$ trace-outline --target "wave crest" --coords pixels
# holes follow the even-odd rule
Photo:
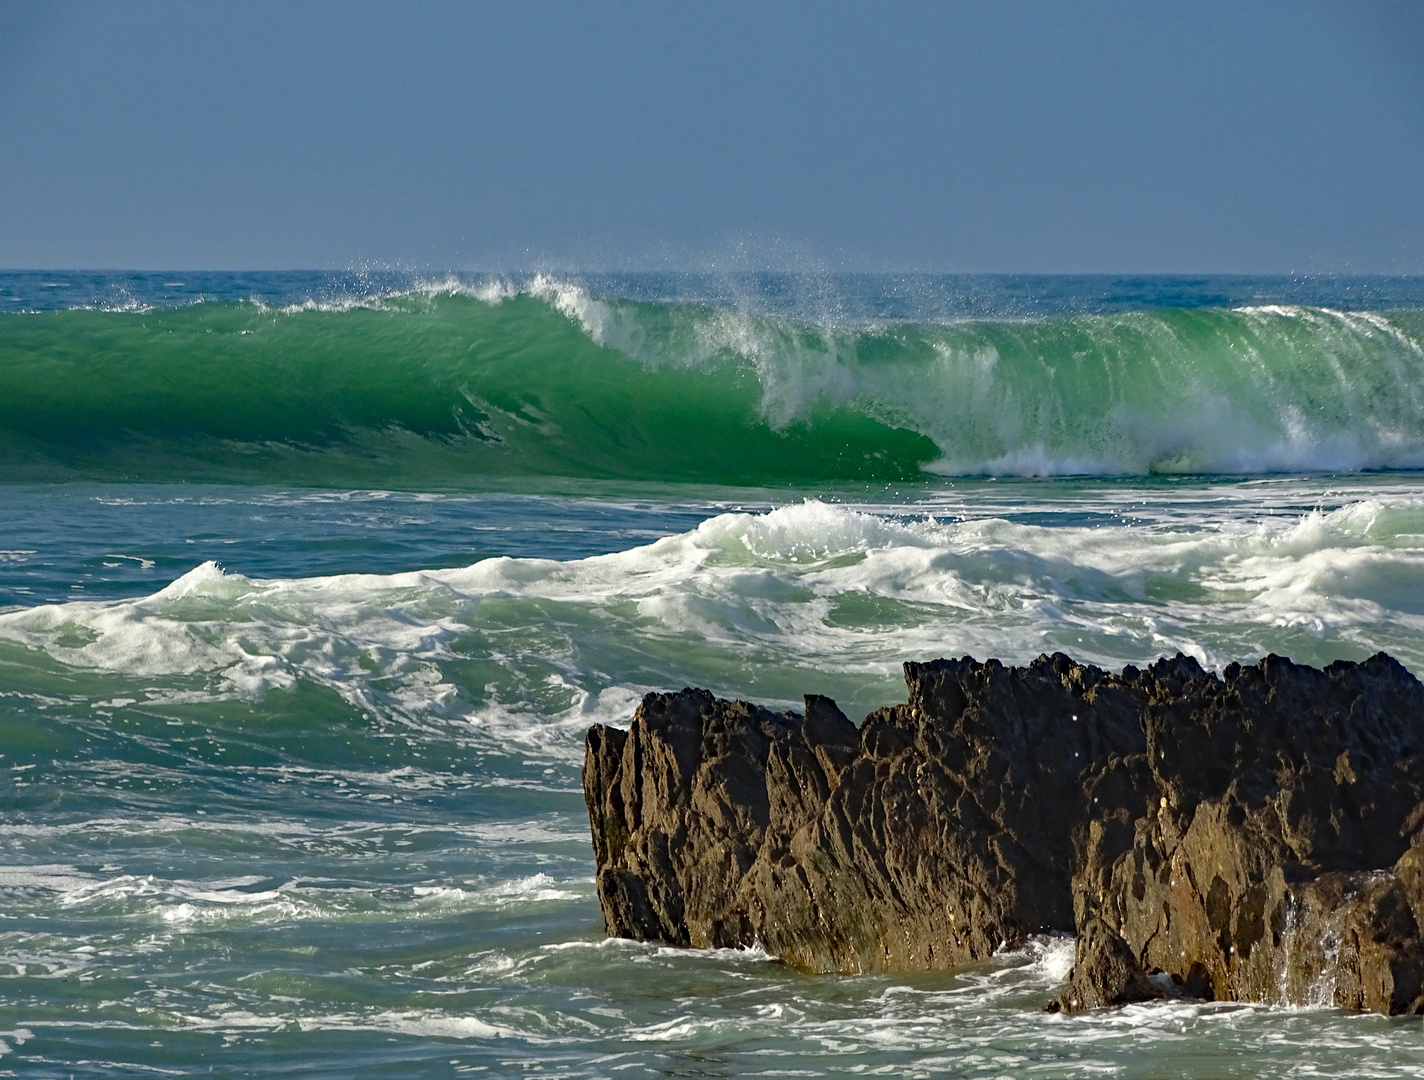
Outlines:
[[[1424,467],[1424,312],[1358,313],[1295,306],[1159,311],[935,324],[820,325],[727,307],[598,298],[578,284],[539,274],[525,281],[437,279],[398,291],[353,295],[274,309],[255,302],[109,312],[72,310],[0,316],[0,457],[13,474],[215,479],[397,486],[466,486],[492,476],[575,476],[728,483],[909,479],[918,475],[1033,475],[1337,471]]]

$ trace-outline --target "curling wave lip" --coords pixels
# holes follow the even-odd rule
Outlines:
[[[579,285],[540,275],[519,285],[495,280],[474,287],[453,279],[411,290],[286,305],[226,302],[137,311],[60,311],[0,315],[0,460],[13,477],[133,477],[470,488],[498,478],[609,477],[732,484],[908,480],[925,475],[1220,474],[1419,468],[1424,460],[1424,315],[1417,311],[1363,312],[1285,305],[925,323],[820,322],[698,304],[596,298]]]

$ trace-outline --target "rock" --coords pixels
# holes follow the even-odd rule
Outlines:
[[[1337,663],[1321,671],[1271,656],[1252,667],[1229,666],[1222,679],[1196,674],[1171,697],[1153,697],[1143,717],[1147,754],[1110,762],[1085,776],[1074,884],[1077,922],[1100,918],[1119,933],[1146,966],[1184,975],[1196,965],[1205,971],[1217,999],[1332,1005],[1391,1013],[1420,1011],[1423,973],[1416,915],[1424,901],[1416,846],[1424,818],[1424,686],[1383,653],[1361,664]]]
[[[1048,1012],[1077,1012],[1156,999],[1164,995],[1150,981],[1137,956],[1121,937],[1101,920],[1094,919],[1079,929],[1075,949],[1075,963],[1065,988],[1047,1007]]]
[[[807,717],[774,712],[743,702],[721,702],[706,691],[687,689],[678,694],[650,694],[643,700],[627,733],[595,724],[586,742],[584,785],[595,841],[598,889],[609,935],[707,948],[751,945],[755,932],[737,898],[739,887],[771,831],[788,835],[825,804],[835,775],[859,747],[857,729],[826,699],[808,699]]]
[[[1424,822],[1424,687],[1387,655],[1317,670],[1274,657],[1215,676],[1182,655],[1115,676],[1058,654],[1019,668],[968,659],[905,664],[909,702],[871,714],[858,731],[829,699],[808,696],[804,714],[778,713],[697,690],[647,695],[626,734],[598,724],[589,732],[584,775],[605,924],[609,934],[700,947],[759,945],[791,964],[817,973],[957,968],[1040,932],[1077,930],[1079,956],[1060,1007],[1074,1010],[1153,996],[1149,973],[1164,972],[1184,991],[1235,1000],[1333,1003],[1391,1013],[1424,1009],[1424,957],[1416,918],[1424,908],[1424,850],[1414,846]]]

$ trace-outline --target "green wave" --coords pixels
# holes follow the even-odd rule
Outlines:
[[[1352,314],[1309,308],[1175,310],[1037,320],[853,327],[800,323],[710,307],[598,300],[545,282],[524,295],[484,298],[455,294],[413,294],[335,308],[272,309],[244,302],[125,312],[75,310],[0,316],[0,465],[8,478],[79,477],[412,487],[463,487],[500,477],[595,477],[739,484],[893,480],[940,473],[1067,473],[1228,472],[1419,467],[1424,461],[1424,318],[1420,313]]]

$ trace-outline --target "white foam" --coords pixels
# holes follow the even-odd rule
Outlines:
[[[528,1034],[506,1025],[491,1023],[476,1016],[455,1014],[439,1010],[419,1011],[381,1010],[324,1014],[260,1013],[241,1008],[226,1008],[213,1015],[165,1013],[169,1030],[241,1034],[287,1030],[293,1025],[303,1032],[322,1031],[344,1032],[365,1031],[416,1036],[470,1040],[486,1040],[519,1037],[528,1038]],[[132,1026],[120,1023],[69,1021],[66,1026],[92,1029],[113,1028],[127,1029]],[[34,1027],[49,1027],[57,1025],[47,1022]]]
[[[156,702],[257,698],[303,681],[327,687],[357,711],[418,730],[462,733],[484,748],[548,766],[574,761],[589,723],[625,721],[644,691],[695,682],[733,693],[719,672],[767,673],[758,698],[792,703],[824,677],[873,679],[892,695],[903,659],[965,653],[1021,662],[1055,648],[1113,668],[1181,650],[1214,667],[1274,650],[1314,663],[1388,648],[1408,664],[1424,664],[1424,498],[1379,493],[1334,510],[1250,521],[1164,521],[1151,527],[1067,527],[1017,523],[997,516],[914,520],[811,500],[763,513],[725,513],[692,530],[626,551],[573,561],[498,558],[451,570],[258,581],[203,564],[150,597],[114,602],[79,601],[0,613],[0,637],[42,650],[66,664],[123,677],[93,702],[111,711]],[[417,770],[385,780],[355,771],[339,778],[373,796],[446,780]],[[503,781],[562,789],[565,779],[509,774]],[[480,656],[483,686],[469,683],[469,657]]]
[[[34,1038],[33,1032],[27,1028],[21,1027],[6,1031],[0,1031],[0,1057],[12,1052],[14,1047],[21,1046],[26,1042]]]
[[[69,893],[92,886],[98,879],[91,875],[80,871],[75,867],[63,864],[37,864],[0,866],[0,890],[43,890]]]
[[[564,887],[567,883],[557,882],[547,874],[541,873],[526,877],[505,881],[472,889],[448,886],[420,886],[413,888],[414,895],[421,900],[444,906],[457,906],[463,908],[472,906],[502,908],[540,902],[581,900],[587,894]]]
[[[53,903],[58,909],[124,910],[173,928],[194,925],[264,925],[295,921],[417,917],[437,912],[483,911],[525,907],[531,904],[586,902],[590,879],[558,880],[544,873],[509,879],[455,884],[437,883],[412,887],[404,898],[384,886],[360,886],[317,879],[294,879],[269,888],[253,889],[265,879],[249,877],[206,881],[166,880],[150,875],[122,874],[110,877],[72,872],[68,867],[31,867],[23,874],[10,874],[8,887],[33,894],[41,890],[51,893]],[[56,972],[84,966],[89,958],[72,956],[25,960]],[[0,963],[20,964],[0,951]]]

